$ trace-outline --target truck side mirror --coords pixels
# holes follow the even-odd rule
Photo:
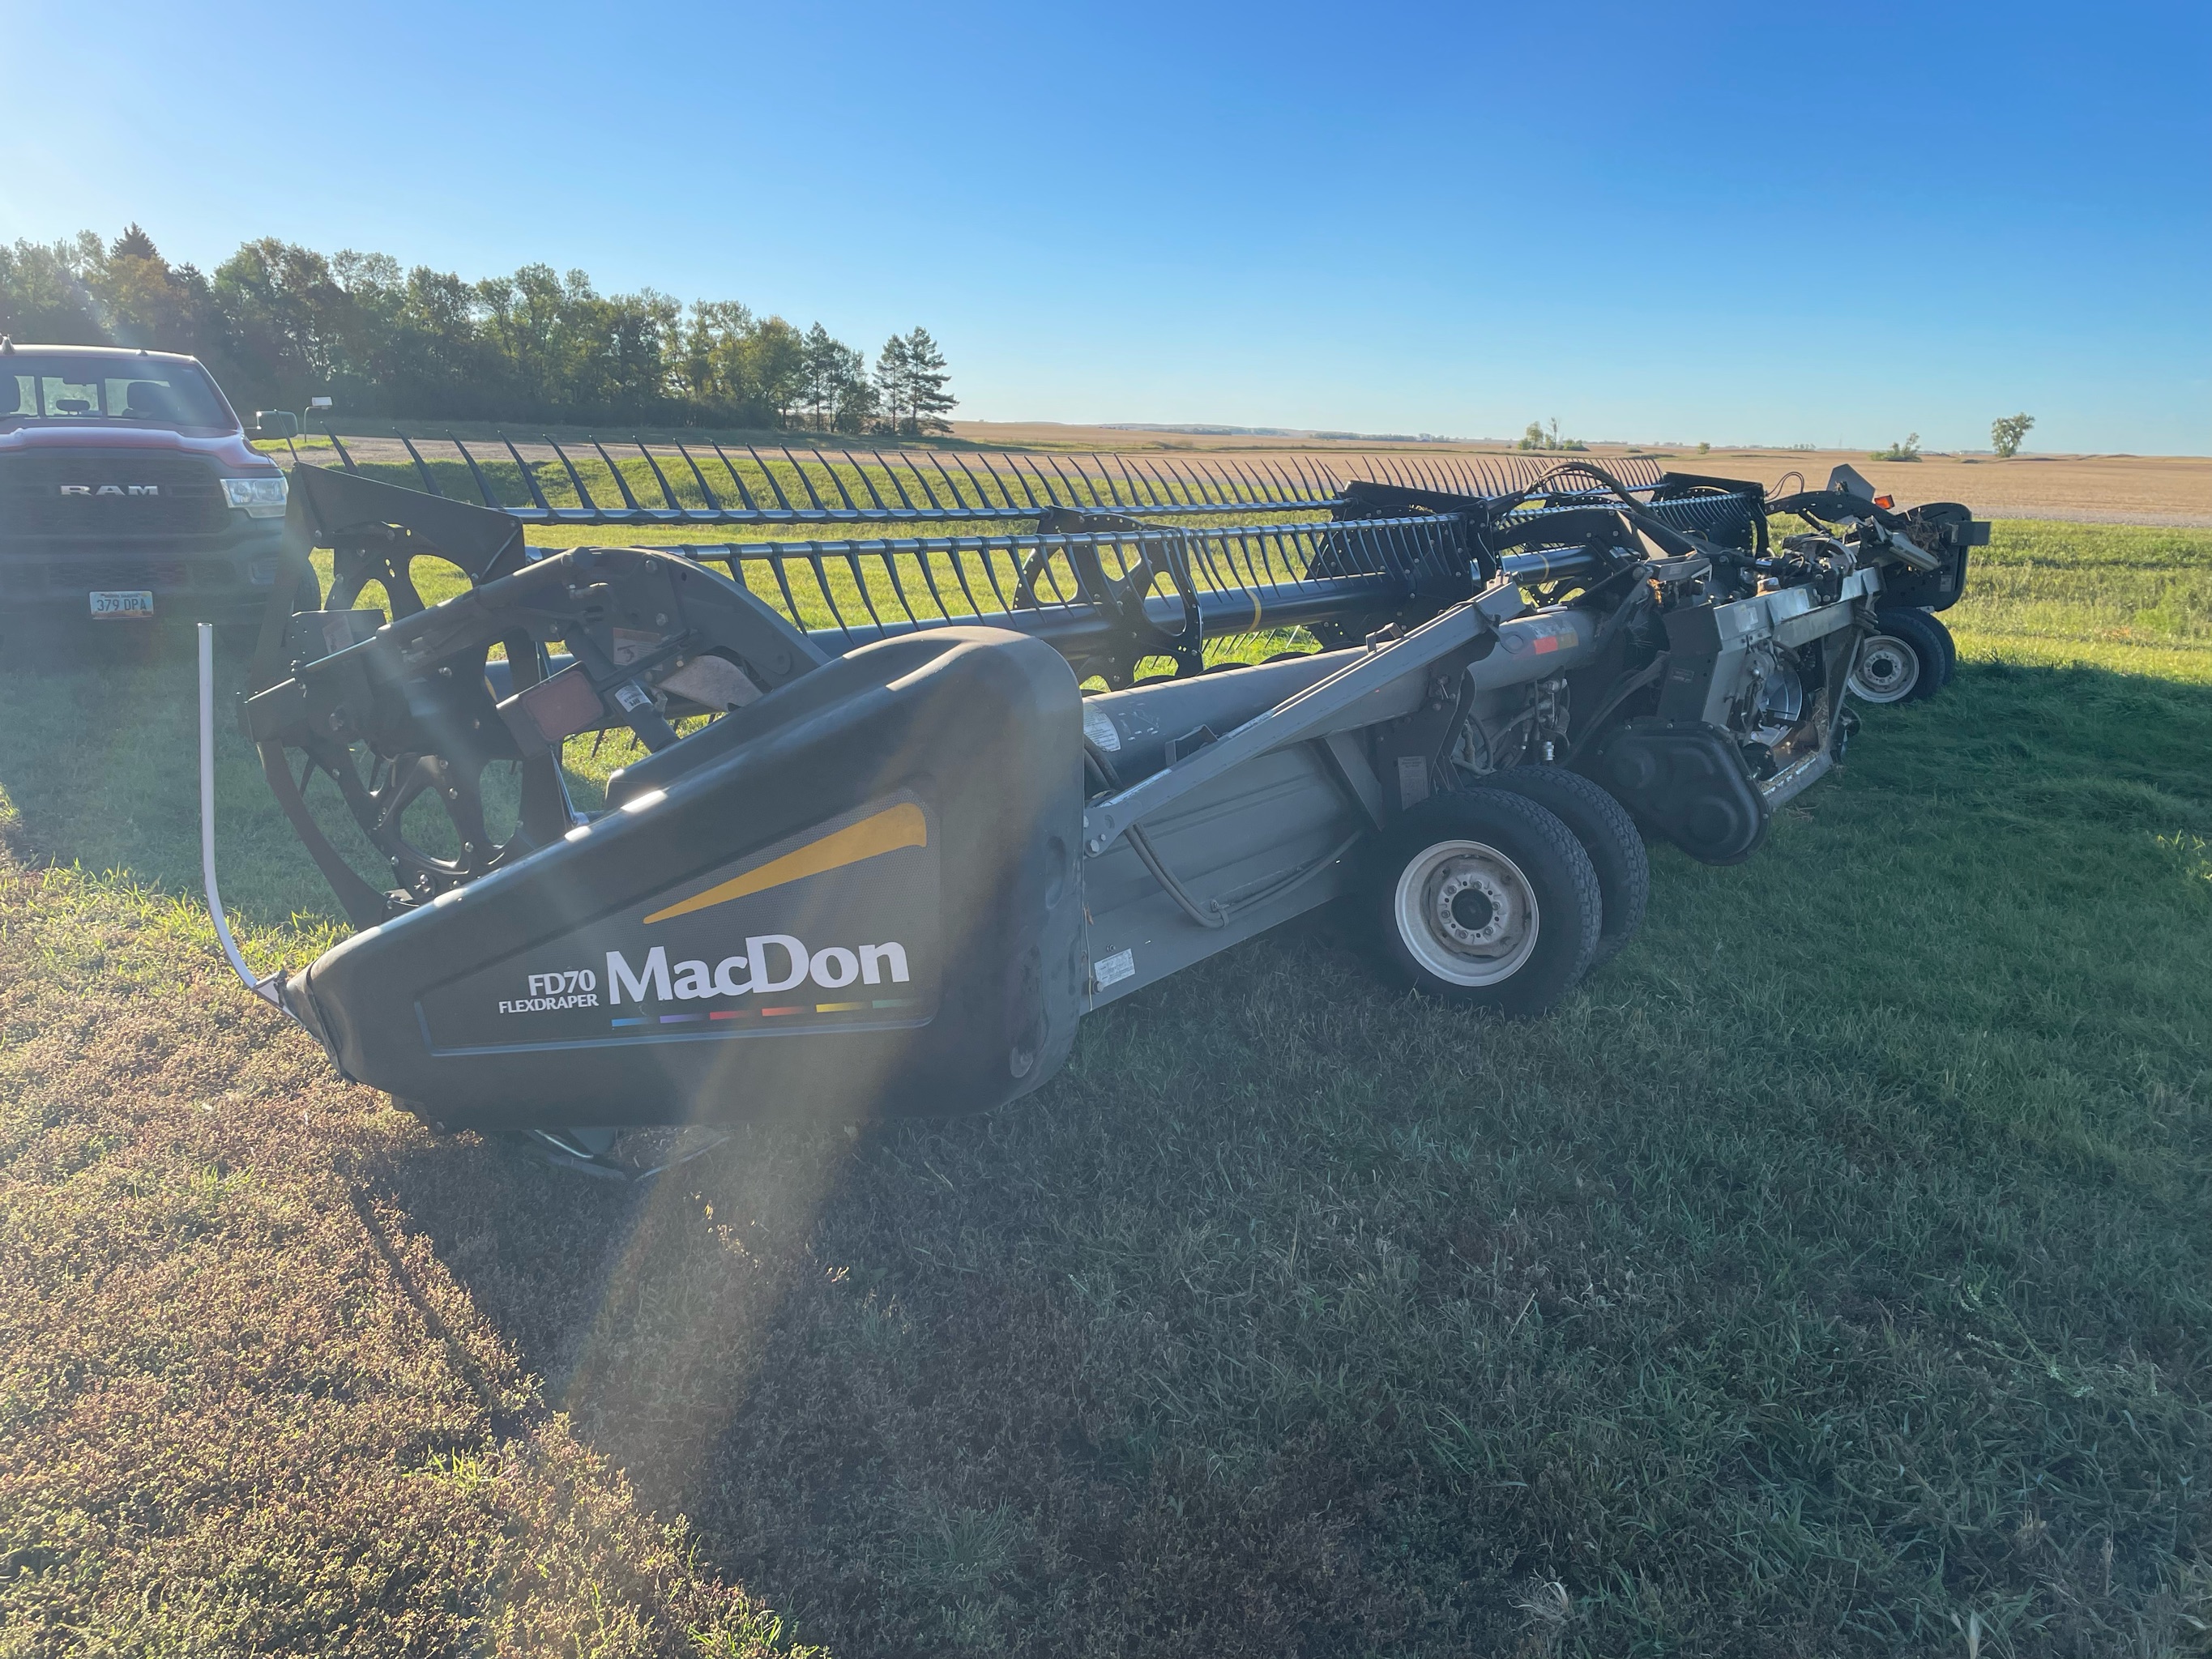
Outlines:
[[[301,424],[298,416],[291,412],[278,410],[259,410],[255,414],[255,433],[258,437],[274,440],[289,440],[299,436]]]

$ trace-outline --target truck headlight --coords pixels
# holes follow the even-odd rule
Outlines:
[[[286,507],[289,480],[281,473],[272,477],[222,479],[222,487],[229,507],[244,508],[252,518],[283,517]]]

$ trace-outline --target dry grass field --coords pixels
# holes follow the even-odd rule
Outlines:
[[[1694,447],[1593,444],[1584,457],[1602,465],[1607,456],[1659,456],[1677,469],[1773,483],[1794,469],[1817,486],[1838,463],[1850,463],[1881,489],[1894,491],[1902,501],[1957,500],[1985,516],[2198,527],[2212,526],[2212,457],[2027,454],[2002,462],[1990,455],[1929,455],[1913,463],[1871,461],[1864,452],[1719,447],[1700,455]],[[1378,444],[1254,436],[1182,434],[1036,422],[1012,423],[964,422],[954,423],[957,437],[987,446],[1203,455],[1224,461],[1243,455],[1264,458],[1453,455],[1510,453],[1504,443]]]
[[[1649,456],[1678,469],[1776,484],[1794,471],[1817,486],[1837,463],[1847,463],[1904,501],[1957,500],[1985,516],[2179,527],[2212,527],[2212,457],[2026,454],[2002,462],[1990,455],[1930,455],[1911,463],[1875,461],[1861,452],[1675,447],[1595,444],[1580,454],[1539,455],[1549,461]],[[963,422],[949,441],[908,446],[909,453],[955,451],[976,471],[1010,471],[1030,462],[1018,457],[1111,454],[1139,473],[1148,459],[1201,463],[1217,476],[1234,476],[1249,464],[1281,465],[1318,461],[1341,477],[1382,476],[1376,463],[1513,453],[1504,444],[1398,444],[1133,431],[1109,427]],[[364,422],[343,433],[353,457],[414,482],[407,453],[379,422]],[[426,441],[422,448],[451,492],[472,500],[473,487],[449,445]],[[657,506],[659,481],[611,433],[604,434],[641,501]],[[532,441],[535,429],[517,428],[513,434],[525,459],[549,465],[543,482],[557,500],[565,488],[550,449]],[[691,483],[667,441],[699,435],[670,431],[647,434],[679,494],[689,495]],[[756,441],[773,458],[781,442],[803,453],[813,439],[786,434],[709,434],[732,445]],[[493,428],[461,426],[460,434],[488,464],[503,453]],[[556,434],[574,449],[595,491],[601,477],[581,431]],[[864,454],[882,441],[822,438],[822,447],[841,452],[851,442]],[[332,458],[325,441],[303,446],[305,459],[328,465]],[[513,482],[495,466],[496,487],[507,489]],[[262,446],[281,460],[287,458],[283,445]]]
[[[1660,850],[1644,934],[1548,1019],[1511,1024],[1386,994],[1350,926],[1328,915],[1236,950],[1090,1021],[1067,1072],[1013,1109],[953,1123],[750,1131],[644,1189],[555,1172],[504,1139],[439,1136],[329,1068],[223,970],[197,890],[189,652],[56,671],[0,665],[0,1656],[217,1655],[988,1655],[1969,1656],[2174,1659],[2212,1654],[2212,534],[2008,520],[1956,611],[1960,677],[1935,703],[1870,711],[1847,769],[1794,805],[1753,863],[1715,871]],[[256,963],[302,959],[333,936],[330,904],[229,729],[222,745],[225,884]]]

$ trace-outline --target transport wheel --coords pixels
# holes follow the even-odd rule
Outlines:
[[[1518,794],[1547,809],[1564,823],[1583,847],[1595,872],[1602,903],[1601,933],[1590,968],[1603,964],[1628,943],[1640,927],[1647,908],[1650,888],[1648,853],[1633,819],[1621,803],[1595,781],[1561,767],[1534,764],[1511,767],[1486,778],[1485,786]]]
[[[1943,684],[1947,687],[1955,677],[1957,663],[1957,650],[1954,639],[1947,625],[1931,612],[1923,611],[1921,614],[1940,639],[1944,654]]]
[[[1926,613],[1911,608],[1879,612],[1877,631],[1863,641],[1847,684],[1852,696],[1874,704],[1893,704],[1927,699],[1941,689],[1946,678],[1948,629]]]
[[[1481,788],[1437,795],[1409,812],[1378,841],[1375,852],[1376,907],[1387,955],[1395,974],[1419,991],[1449,1001],[1494,1007],[1521,1017],[1541,1014],[1585,972],[1598,943],[1602,910],[1598,879],[1588,854],[1565,823],[1536,801],[1501,789]]]

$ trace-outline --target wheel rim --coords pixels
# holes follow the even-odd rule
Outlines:
[[[1396,883],[1394,911],[1399,934],[1417,963],[1438,978],[1463,987],[1485,987],[1507,980],[1525,965],[1535,948],[1540,930],[1540,910],[1528,878],[1511,859],[1489,845],[1468,839],[1434,843],[1407,863]]]
[[[1848,682],[1851,693],[1863,701],[1878,704],[1895,702],[1909,696],[1918,683],[1922,672],[1918,656],[1907,641],[1893,635],[1875,635],[1863,643]]]

